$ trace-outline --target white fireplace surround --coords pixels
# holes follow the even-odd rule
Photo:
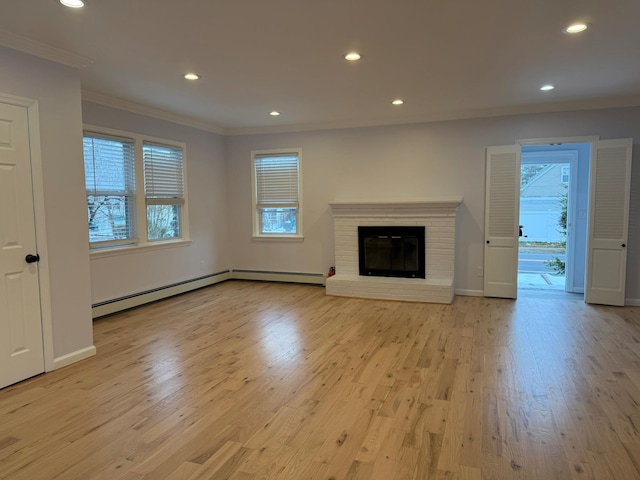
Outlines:
[[[330,203],[334,219],[335,257],[336,274],[326,280],[326,291],[327,295],[439,303],[452,303],[454,294],[455,246],[456,213],[463,197],[447,197],[414,201],[382,202],[348,202],[336,201]],[[367,277],[359,275],[358,237],[358,226],[425,226],[425,247],[426,279],[384,277]]]

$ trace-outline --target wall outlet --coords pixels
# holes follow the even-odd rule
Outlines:
[[[484,267],[481,266],[477,267],[477,276],[479,277],[483,277],[484,273],[483,268]]]
[[[205,260],[201,260],[200,263],[200,270],[203,271],[204,271],[204,266],[205,268],[204,261]]]

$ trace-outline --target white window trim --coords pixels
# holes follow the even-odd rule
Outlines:
[[[192,245],[193,242],[189,240],[171,240],[167,241],[155,241],[142,245],[141,244],[120,246],[109,248],[96,248],[90,250],[90,258],[102,258],[123,255],[133,254],[144,251],[148,251],[159,250],[169,248],[182,247]]]
[[[120,130],[88,124],[83,124],[83,132],[109,135],[133,139],[135,143],[134,152],[136,187],[136,221],[137,239],[135,243],[115,245],[111,247],[104,245],[90,246],[90,253],[92,257],[99,257],[130,253],[156,247],[160,248],[186,245],[191,243],[189,228],[187,165],[187,153],[186,144],[183,142]],[[144,141],[170,146],[182,149],[183,155],[184,199],[181,213],[180,238],[173,238],[165,240],[155,240],[149,241],[147,237],[147,216],[144,189],[144,171],[142,146]]]
[[[302,148],[285,148],[283,149],[255,150],[251,152],[251,167],[252,189],[252,216],[253,232],[252,239],[260,241],[301,241],[304,239],[303,230],[303,195],[302,172]],[[295,154],[298,158],[298,186],[299,190],[298,209],[296,222],[298,234],[293,235],[289,234],[269,233],[260,233],[259,220],[257,209],[257,196],[255,166],[255,160],[256,156],[265,155],[283,155],[285,154]]]

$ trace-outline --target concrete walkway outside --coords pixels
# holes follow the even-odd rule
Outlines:
[[[581,293],[569,293],[565,291],[565,276],[558,276],[548,273],[518,273],[518,296],[532,298],[547,298],[552,297],[556,299],[560,298],[570,300],[583,301],[585,296]]]
[[[533,289],[556,290],[564,291],[565,287],[565,278],[566,277],[548,273],[522,273],[518,272],[518,289]]]

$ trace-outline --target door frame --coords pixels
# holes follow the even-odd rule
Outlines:
[[[567,222],[566,255],[566,264],[565,281],[565,291],[571,293],[581,293],[574,286],[574,266],[576,263],[576,254],[575,247],[576,237],[572,230],[573,226],[576,221],[578,215],[576,202],[578,190],[577,172],[578,164],[578,153],[574,150],[562,150],[551,152],[531,152],[527,153],[526,158],[521,155],[521,165],[526,164],[569,164],[570,171],[568,187]],[[540,144],[544,146],[549,144]]]
[[[39,109],[37,100],[6,94],[0,92],[0,103],[22,107],[27,109],[29,136],[30,157],[32,176],[32,192],[34,204],[34,217],[37,251],[41,258],[38,264],[38,275],[40,295],[40,308],[42,328],[45,373],[54,370],[54,354],[53,327],[51,303],[51,293],[49,273],[50,271],[46,232],[46,223],[42,161],[39,124]]]
[[[531,138],[533,139],[516,139],[515,144],[521,147],[525,145],[563,144],[572,143],[590,143],[590,162],[592,161],[595,149],[595,143],[600,140],[600,135],[587,135],[585,136],[561,137]],[[577,184],[574,185],[570,180],[569,205],[569,215],[573,215],[575,220],[578,211],[570,211],[575,208],[575,200],[577,192]],[[583,293],[584,295],[584,290],[580,292],[573,290],[573,284],[574,280],[573,271],[570,271],[570,277],[566,274],[565,281],[565,291],[568,291],[567,286],[571,280],[572,293]],[[571,244],[571,254],[574,255],[575,251],[575,236],[571,236],[568,240],[567,245],[567,249]],[[589,191],[591,187],[591,180],[589,177],[588,187]],[[585,252],[585,263],[586,263],[588,252]],[[574,201],[571,205],[571,197],[574,196]],[[574,166],[572,163],[572,168],[575,172]],[[585,279],[585,290],[586,288],[586,277]],[[586,265],[585,266],[585,277],[586,275]],[[587,237],[588,235],[588,226],[587,228]]]

